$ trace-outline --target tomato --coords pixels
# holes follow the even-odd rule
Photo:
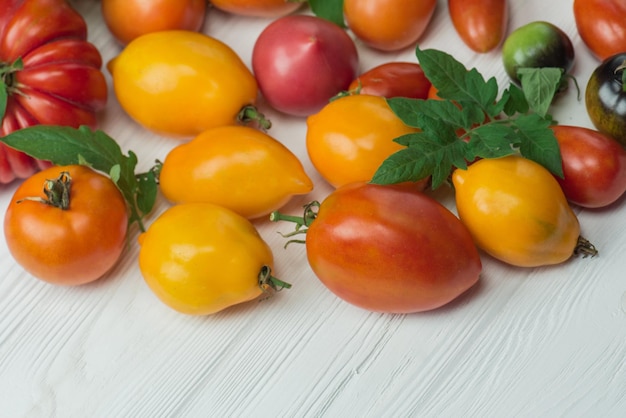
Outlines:
[[[5,213],[4,224],[4,234],[9,251],[17,262],[34,277],[50,283],[62,285],[79,285],[94,281],[109,271],[116,263],[125,248],[128,219],[127,207],[123,196],[111,179],[85,166],[72,165],[49,167],[27,178],[16,190]]]
[[[437,0],[344,0],[344,14],[347,25],[357,38],[369,47],[384,51],[395,51],[414,45],[425,32],[432,18],[437,4]]]
[[[574,64],[575,56],[573,45],[570,38],[563,30],[551,23],[543,21],[534,21],[515,29],[506,39],[502,47],[502,56],[505,69],[511,80],[518,84],[520,83],[517,72],[519,68],[529,67],[533,68],[554,67],[561,68],[565,74],[571,70]]]
[[[585,103],[587,112],[591,121],[597,130],[611,137],[626,147],[626,96],[625,85],[623,81],[624,73],[623,65],[626,61],[626,51],[605,59],[592,73],[587,84],[585,94]]]
[[[414,128],[408,127],[395,115],[383,97],[361,94],[340,97],[327,104],[321,111],[307,118],[306,146],[308,155],[313,165],[325,180],[335,187],[357,181],[369,181],[383,161],[393,153],[404,148],[393,140],[397,137],[418,131]]]
[[[181,313],[193,315],[206,315],[218,312],[230,306],[255,299],[276,289],[290,286],[270,276],[273,266],[273,255],[271,249],[262,239],[253,225],[246,219],[226,208],[208,203],[190,203],[175,205],[167,209],[149,226],[147,231],[139,236],[139,267],[145,282],[158,298],[166,305]]]
[[[294,195],[309,193],[313,188],[313,183],[305,172],[301,163],[291,151],[271,136],[253,128],[241,126],[226,126],[206,130],[190,141],[173,148],[167,155],[163,163],[159,178],[160,187],[163,194],[169,201],[177,203],[206,202],[224,206],[248,218],[256,218],[264,216],[286,204]]]
[[[626,3],[622,0],[574,0],[573,5],[573,10],[576,26],[579,34],[582,40],[594,55],[601,60],[603,60],[618,53],[626,51]]]
[[[558,183],[549,171],[537,163],[519,156],[515,155],[496,159],[484,159],[474,162],[465,170],[457,169],[453,172],[452,179],[455,189],[456,205],[460,219],[468,228],[478,246],[493,257],[514,266],[529,267],[558,264],[568,260],[578,249],[580,233],[580,226],[577,218],[571,209]]]
[[[626,191],[626,150],[621,145],[611,138],[597,131],[583,127],[559,125],[552,127],[559,144],[563,163],[564,178],[556,177],[566,197],[570,202],[583,207],[594,208],[604,207],[618,200]]]
[[[104,108],[107,100],[107,86],[105,78],[101,71],[102,58],[95,46],[87,41],[87,29],[84,19],[64,0],[0,0],[0,80],[8,95],[5,112],[0,129],[0,136],[31,125],[42,124],[78,126],[85,125],[95,128],[97,124],[96,113]],[[26,178],[51,164],[36,160],[0,143],[0,183],[8,183],[18,178]]]
[[[457,32],[465,44],[475,51],[481,53],[489,52],[494,49],[501,43],[505,36],[508,24],[508,0],[448,0],[448,11],[453,24]]]
[[[420,99],[427,99],[428,92],[432,85],[425,75],[420,65],[416,63],[406,62],[388,62],[377,66],[363,73],[353,80],[349,87],[349,91],[364,94],[383,96],[387,98],[398,97],[404,97]]]
[[[104,23],[116,39],[122,44],[126,44],[141,35],[157,31],[181,29],[182,30],[199,31],[204,23],[207,6],[207,0],[152,0],[147,2],[142,0],[101,0],[101,10]]]
[[[322,203],[306,231],[306,249],[308,261],[314,273],[327,288],[340,298],[354,305],[371,311],[393,313],[410,313],[435,309],[449,303],[477,283],[482,267],[478,251],[468,231],[455,215],[434,199],[404,184],[386,186],[357,182],[336,189]],[[273,220],[281,220],[276,214]]]
[[[236,124],[242,109],[255,103],[258,93],[256,80],[239,56],[226,44],[207,35],[190,31],[175,30],[154,32],[141,36],[130,42],[116,58],[109,62],[109,69],[112,75],[115,94],[123,109],[139,124],[157,133],[173,137],[188,138],[212,127]]]
[[[266,17],[266,18],[283,16],[293,12],[300,8],[305,3],[300,1],[276,0],[209,0],[214,7],[223,11],[237,15],[260,17]]]
[[[334,96],[348,88],[358,71],[358,53],[354,43],[344,30],[329,21],[318,17],[305,15],[291,15],[276,19],[261,32],[254,45],[252,56],[252,68],[258,82],[260,90],[269,105],[286,114],[298,116],[307,116],[319,110]]]

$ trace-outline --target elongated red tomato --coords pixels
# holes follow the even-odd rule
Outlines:
[[[578,32],[581,38],[594,55],[602,61],[612,55],[626,51],[626,1],[622,0],[574,0],[573,7],[574,16]]]
[[[404,97],[420,99],[426,99],[432,84],[426,77],[419,63],[390,61],[377,66],[363,73],[353,80],[349,87],[350,92],[380,96],[387,98],[398,97]]]
[[[102,59],[96,47],[87,41],[87,28],[84,19],[64,0],[0,0],[0,70],[3,74],[0,79],[7,93],[6,110],[0,128],[0,135],[5,135],[13,131],[36,124],[65,125],[75,127],[87,125],[93,128],[97,125],[96,113],[105,106],[107,98],[107,87],[105,78],[101,71]],[[8,183],[17,178],[26,178],[49,164],[35,160],[0,143],[0,183]]]
[[[507,27],[508,17],[508,0],[448,0],[449,15],[456,30],[463,42],[473,50],[480,53],[488,52],[496,48],[504,39]]]

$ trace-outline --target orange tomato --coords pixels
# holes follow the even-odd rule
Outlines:
[[[465,44],[475,51],[480,53],[484,53],[495,49],[501,42],[504,38],[507,29],[508,11],[508,0],[448,0],[448,10],[453,24],[457,32]]]
[[[602,60],[607,58],[612,55],[626,51],[626,2],[622,0],[618,1],[614,0],[575,0],[573,4],[573,11],[577,29],[580,36],[583,41],[595,56]]]
[[[386,51],[399,50],[415,44],[428,27],[434,13],[437,4],[437,0],[344,0],[344,15],[348,26],[355,36],[365,44],[375,49]]]
[[[295,11],[305,3],[300,1],[276,0],[210,0],[210,3],[216,8],[226,12],[238,15],[261,17],[276,17],[283,16]]]
[[[184,30],[199,31],[204,23],[207,6],[207,0],[101,0],[101,10],[105,24],[116,39],[122,44],[126,44],[138,36],[148,33],[164,30],[173,30],[177,29]]]

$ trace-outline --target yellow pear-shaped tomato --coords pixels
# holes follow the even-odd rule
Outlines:
[[[254,76],[237,54],[223,42],[201,33],[181,30],[168,30],[149,33],[135,38],[107,66],[112,75],[114,91],[121,106],[132,118],[145,127],[158,133],[171,136],[190,137],[212,127],[234,124],[242,108],[255,103],[258,93],[258,87]]]
[[[480,160],[470,165],[467,170],[459,169],[454,171],[452,178],[455,189],[457,210],[460,218],[470,231],[478,247],[498,259],[515,266],[528,267],[557,264],[565,261],[573,255],[578,243],[580,232],[579,221],[568,204],[558,183],[549,171],[537,163],[519,156],[509,156],[505,158]]]
[[[189,142],[183,143],[173,148],[167,155],[163,163],[159,179],[162,193],[170,201],[174,203],[207,202],[221,205],[230,209],[247,218],[256,218],[266,215],[287,203],[292,196],[310,192],[313,188],[313,183],[304,170],[300,160],[285,146],[277,140],[265,133],[253,128],[242,126],[224,126],[204,131]]]
[[[311,162],[324,179],[335,187],[354,182],[368,182],[386,158],[405,147],[393,141],[394,139],[406,134],[417,132],[417,129],[405,125],[400,118],[396,116],[383,97],[363,94],[355,94],[341,97],[330,102],[317,113],[307,118],[306,146]]]
[[[139,267],[145,281],[158,298],[168,306],[182,313],[196,315],[206,315],[220,311],[230,306],[254,299],[269,291],[291,286],[272,277],[273,255],[269,246],[264,242],[255,228],[248,220],[221,206],[200,203],[175,205],[169,208],[159,216],[140,237]]]

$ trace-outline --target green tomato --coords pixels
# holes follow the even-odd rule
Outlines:
[[[542,21],[535,21],[520,27],[513,31],[506,39],[502,48],[503,63],[506,71],[513,82],[520,85],[520,80],[517,73],[519,68],[539,68],[552,67],[561,68],[564,74],[568,73],[573,66],[575,57],[574,50],[571,40],[566,33],[556,26],[548,22]]]

